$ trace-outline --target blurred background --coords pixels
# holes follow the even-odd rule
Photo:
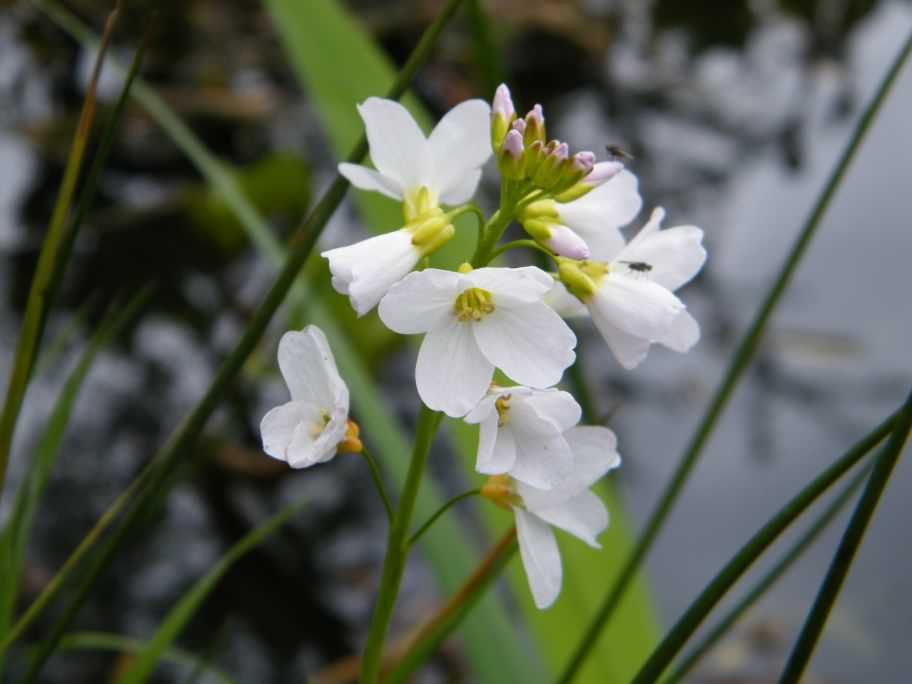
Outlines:
[[[704,228],[710,257],[704,272],[681,295],[703,326],[703,341],[686,357],[656,347],[637,371],[623,372],[589,325],[580,327],[585,369],[600,414],[618,434],[625,465],[615,476],[633,529],[649,514],[731,355],[872,93],[912,27],[912,3],[897,0],[485,1],[450,24],[412,91],[435,119],[463,98],[490,97],[500,80],[509,82],[518,110],[542,103],[550,135],[601,155],[613,143],[631,152],[645,207],[666,206],[669,225],[695,224]],[[158,289],[144,314],[92,368],[73,418],[28,553],[23,605],[30,600],[201,395],[272,280],[273,268],[251,245],[239,223],[150,115],[136,103],[129,106],[46,334],[61,350],[38,369],[18,431],[1,519],[70,367],[109,304],[154,279]],[[670,625],[738,546],[809,479],[900,403],[912,382],[909,360],[911,228],[906,203],[912,177],[912,68],[903,72],[840,189],[755,361],[646,565],[658,625]],[[177,598],[242,534],[280,504],[304,495],[313,498],[303,515],[232,569],[179,642],[245,682],[296,682],[360,648],[370,613],[385,542],[386,521],[363,462],[346,458],[300,473],[259,453],[257,425],[264,412],[287,397],[274,363],[280,332],[308,317],[286,307],[234,386],[170,495],[117,561],[79,617],[78,628],[148,636]],[[296,76],[271,13],[258,2],[127,1],[112,53],[127,62],[157,9],[156,29],[141,74],[214,153],[237,168],[236,178],[281,237],[289,233],[332,177],[338,158],[313,98]],[[95,56],[31,2],[0,2],[0,376],[7,377],[28,289]],[[912,670],[912,555],[907,526],[912,464],[907,457],[897,468],[812,664],[808,682],[905,682]],[[839,522],[692,675],[695,682],[774,682],[838,541]],[[314,259],[307,276],[377,375],[389,406],[409,425],[415,410],[413,350],[369,318],[357,328],[345,300],[330,293],[324,267]],[[401,64],[442,4],[434,0],[351,0],[339,3],[396,64]],[[121,664],[116,654],[61,653],[45,669],[45,682],[106,682]],[[397,620],[401,628],[424,615],[441,599],[429,568],[417,557],[408,572]],[[473,681],[455,640],[421,674],[421,681]],[[367,235],[355,204],[349,201],[328,226],[322,244],[341,245]],[[98,32],[111,4],[92,0],[72,0],[64,5]],[[441,455],[433,465],[445,491],[456,493],[473,485]],[[119,94],[121,79],[106,68],[100,86],[102,120]],[[489,167],[477,200],[490,209],[496,201],[497,174]],[[460,512],[484,546],[486,535],[469,506]],[[181,671],[163,666],[157,682],[183,681]],[[599,562],[616,565],[622,558],[606,547]]]

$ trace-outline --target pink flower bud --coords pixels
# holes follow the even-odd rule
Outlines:
[[[506,136],[503,145],[503,150],[515,159],[519,159],[524,153],[523,136],[516,130],[510,130]]]
[[[596,187],[603,184],[612,178],[625,168],[621,162],[615,161],[606,161],[595,164],[590,173],[585,177],[584,182],[589,185]]]
[[[505,84],[501,84],[496,89],[492,105],[492,113],[495,115],[500,115],[509,121],[515,114],[515,110],[509,89]]]
[[[511,126],[512,129],[517,131],[521,134],[524,134],[526,129],[526,122],[522,119],[516,119]]]
[[[569,155],[569,147],[567,143],[561,142],[555,149],[553,153],[556,159],[562,161],[567,159]]]
[[[558,255],[572,259],[579,260],[589,259],[590,253],[590,249],[583,239],[573,231],[565,226],[557,225],[552,227],[551,237],[545,242],[546,246]]]
[[[527,114],[526,118],[529,119],[534,120],[538,125],[543,126],[544,124],[544,119],[542,106],[539,104],[535,104],[533,108]]]
[[[574,170],[585,175],[591,172],[595,164],[595,154],[589,151],[582,151],[574,154],[572,161],[572,166]]]

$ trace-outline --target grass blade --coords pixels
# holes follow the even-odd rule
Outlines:
[[[848,144],[843,152],[753,321],[741,341],[710,404],[657,505],[647,522],[641,537],[619,576],[602,601],[596,618],[590,625],[559,680],[559,684],[569,684],[596,642],[604,624],[608,621],[622,598],[626,589],[651,547],[691,473],[737,385],[758,349],[767,324],[788,286],[861,143],[874,120],[912,48],[911,35],[888,71],[873,98],[858,121]]]
[[[787,571],[813,543],[828,526],[851,499],[870,474],[872,466],[868,465],[862,469],[799,539],[763,577],[716,625],[680,662],[669,676],[663,680],[663,684],[672,684],[683,680],[697,664],[734,625]]]
[[[84,650],[101,651],[113,651],[128,654],[138,654],[148,647],[148,643],[120,635],[100,632],[78,632],[69,634],[62,638],[59,648],[63,651]],[[201,658],[180,649],[170,647],[164,651],[161,657],[162,660],[189,668],[197,668],[206,673],[221,684],[235,684],[234,680],[220,670],[209,665]]]
[[[87,90],[74,139],[68,156],[63,178],[32,282],[10,376],[5,401],[0,419],[0,492],[2,492],[16,425],[40,343],[47,311],[50,304],[49,289],[56,277],[55,271],[66,266],[59,258],[65,235],[65,223],[72,202],[95,115],[95,91],[109,40],[119,15],[119,4],[108,17]]]
[[[894,430],[902,413],[898,410],[857,443],[796,495],[751,538],[720,571],[675,624],[632,681],[632,684],[651,684],[657,681],[664,670],[718,602],[752,564],[802,512]]]
[[[871,476],[847,526],[830,566],[787,662],[779,684],[795,684],[800,680],[823,630],[831,610],[836,601],[842,586],[894,468],[900,457],[912,427],[912,394],[910,394],[891,436],[877,458]]]
[[[117,684],[138,684],[146,681],[169,646],[177,637],[208,595],[230,568],[241,558],[265,540],[301,510],[306,502],[302,500],[288,506],[248,533],[231,548],[180,600],[169,613],[153,637],[139,653],[137,659],[122,676],[118,678]]]

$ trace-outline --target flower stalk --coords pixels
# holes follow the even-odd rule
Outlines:
[[[374,684],[379,680],[383,650],[385,639],[400,586],[409,550],[408,535],[417,496],[434,437],[444,415],[423,406],[419,414],[412,457],[405,485],[389,531],[380,587],[377,601],[372,618],[363,660],[361,684]]]

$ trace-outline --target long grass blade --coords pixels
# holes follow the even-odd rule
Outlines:
[[[61,185],[42,247],[26,304],[26,308],[6,393],[6,397],[0,419],[0,493],[3,489],[15,429],[40,343],[49,302],[48,293],[55,276],[55,271],[65,265],[58,259],[64,239],[66,219],[71,206],[96,112],[95,90],[104,60],[105,52],[119,15],[119,4],[108,17],[87,90],[74,139],[68,157]]]
[[[904,408],[894,413],[815,478],[796,495],[752,537],[718,573],[678,620],[632,681],[632,684],[653,684],[714,607],[742,575],[777,538],[820,496],[872,450],[895,429]]]
[[[180,600],[169,613],[153,637],[139,653],[137,658],[125,673],[117,679],[117,684],[138,684],[146,681],[169,646],[177,637],[202,604],[205,599],[230,568],[240,559],[264,541],[280,527],[291,520],[303,507],[306,501],[302,500],[292,504],[249,532],[230,549]]]
[[[112,651],[132,655],[140,653],[148,647],[148,643],[120,635],[100,632],[77,632],[64,636],[59,647],[61,651]],[[207,663],[201,658],[177,648],[169,647],[161,656],[162,660],[189,668],[197,668],[222,684],[236,684],[234,680],[225,673]]]
[[[836,165],[752,323],[743,337],[707,410],[658,503],[646,524],[643,533],[618,578],[606,593],[596,617],[591,623],[573,656],[559,679],[559,684],[569,684],[594,646],[604,625],[610,618],[655,540],[690,475],[736,387],[760,346],[766,326],[809,246],[849,166],[894,83],[912,48],[911,35],[889,69],[872,100],[865,109],[856,125],[849,142]]]
[[[833,559],[780,678],[780,684],[796,684],[800,680],[826,624],[830,612],[837,599],[842,586],[893,471],[900,457],[912,428],[912,395],[911,393],[887,443],[877,457],[872,474],[847,526]]]
[[[780,579],[826,529],[849,502],[873,470],[870,464],[864,467],[832,502],[799,539],[763,577],[736,604],[690,652],[677,664],[672,672],[663,680],[663,684],[672,684],[682,681],[700,661],[723,637],[727,635],[740,618]]]

